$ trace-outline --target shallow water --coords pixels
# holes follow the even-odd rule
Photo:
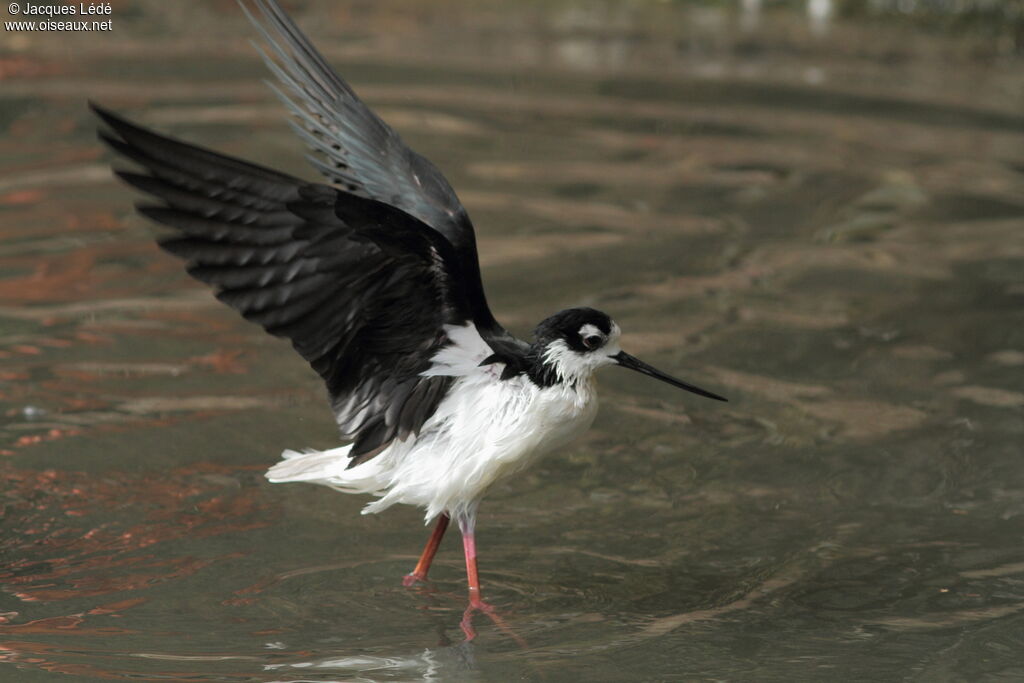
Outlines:
[[[0,34],[0,427],[0,475],[6,480],[0,546],[0,680],[290,681],[393,680],[1012,680],[1024,677],[1024,314],[1024,71],[1006,24],[924,15],[838,11],[856,3],[812,3],[740,12],[725,3],[569,2],[451,2],[302,3],[295,15],[365,98],[449,176],[476,222],[491,303],[498,317],[521,336],[553,309],[583,304],[608,310],[626,331],[625,348],[657,365],[731,398],[724,406],[610,369],[601,377],[602,411],[589,436],[492,491],[481,509],[479,540],[485,593],[525,647],[480,615],[474,642],[462,643],[463,573],[457,538],[448,538],[424,590],[401,587],[427,534],[415,509],[362,518],[363,499],[302,485],[268,485],[261,476],[283,448],[331,447],[335,432],[317,378],[288,348],[225,310],[152,245],[152,229],[131,212],[132,193],[113,181],[83,101],[89,97],[195,142],[311,177],[248,41],[253,34],[233,3],[115,2],[110,34]]]

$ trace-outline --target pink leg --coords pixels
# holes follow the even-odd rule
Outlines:
[[[522,647],[526,647],[525,641],[511,630],[502,618],[497,614],[492,606],[482,600],[477,564],[477,555],[475,541],[475,518],[476,514],[475,508],[469,512],[459,516],[458,520],[463,539],[469,594],[469,605],[465,611],[460,625],[468,641],[474,639],[477,635],[472,623],[473,614],[478,611],[487,614],[494,624],[511,637]]]
[[[430,566],[448,526],[450,518],[445,512],[439,518],[434,530],[424,549],[420,558],[413,572],[405,576],[403,580],[403,585],[407,587],[426,579]]]
[[[478,608],[489,607],[482,601],[477,564],[477,555],[475,541],[475,509],[459,516],[458,521],[463,540],[464,551],[469,593],[470,606]]]

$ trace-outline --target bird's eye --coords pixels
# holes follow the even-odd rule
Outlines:
[[[583,345],[589,350],[593,350],[602,344],[602,337],[595,335],[587,335],[582,338]]]

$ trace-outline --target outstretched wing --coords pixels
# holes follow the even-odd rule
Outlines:
[[[441,235],[407,213],[377,201],[348,194],[323,184],[314,184],[156,134],[94,105],[93,109],[111,130],[100,137],[115,151],[143,168],[143,173],[119,171],[118,176],[159,202],[138,207],[142,214],[175,230],[159,242],[162,248],[187,262],[188,274],[216,288],[216,297],[276,336],[285,337],[325,380],[342,437],[354,442],[351,466],[369,459],[391,441],[419,431],[452,384],[452,377],[420,374],[432,369],[431,359],[450,344],[445,326],[473,324],[472,313],[460,286],[461,271],[451,246]]]
[[[288,93],[272,86],[294,116],[293,126],[314,153],[307,158],[329,181],[345,191],[372,198],[403,210],[439,232],[453,245],[466,279],[467,297],[481,331],[500,336],[505,332],[494,320],[486,304],[481,282],[473,225],[449,183],[432,163],[405,145],[399,135],[362,102],[352,89],[328,64],[324,58],[275,0],[252,0],[259,11],[259,19],[241,2],[243,9],[266,41],[269,51],[262,51],[266,64]]]

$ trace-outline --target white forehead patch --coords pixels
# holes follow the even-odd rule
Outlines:
[[[579,330],[579,335],[581,339],[591,336],[597,336],[603,339],[605,338],[605,334],[596,326],[588,323],[583,325]]]

